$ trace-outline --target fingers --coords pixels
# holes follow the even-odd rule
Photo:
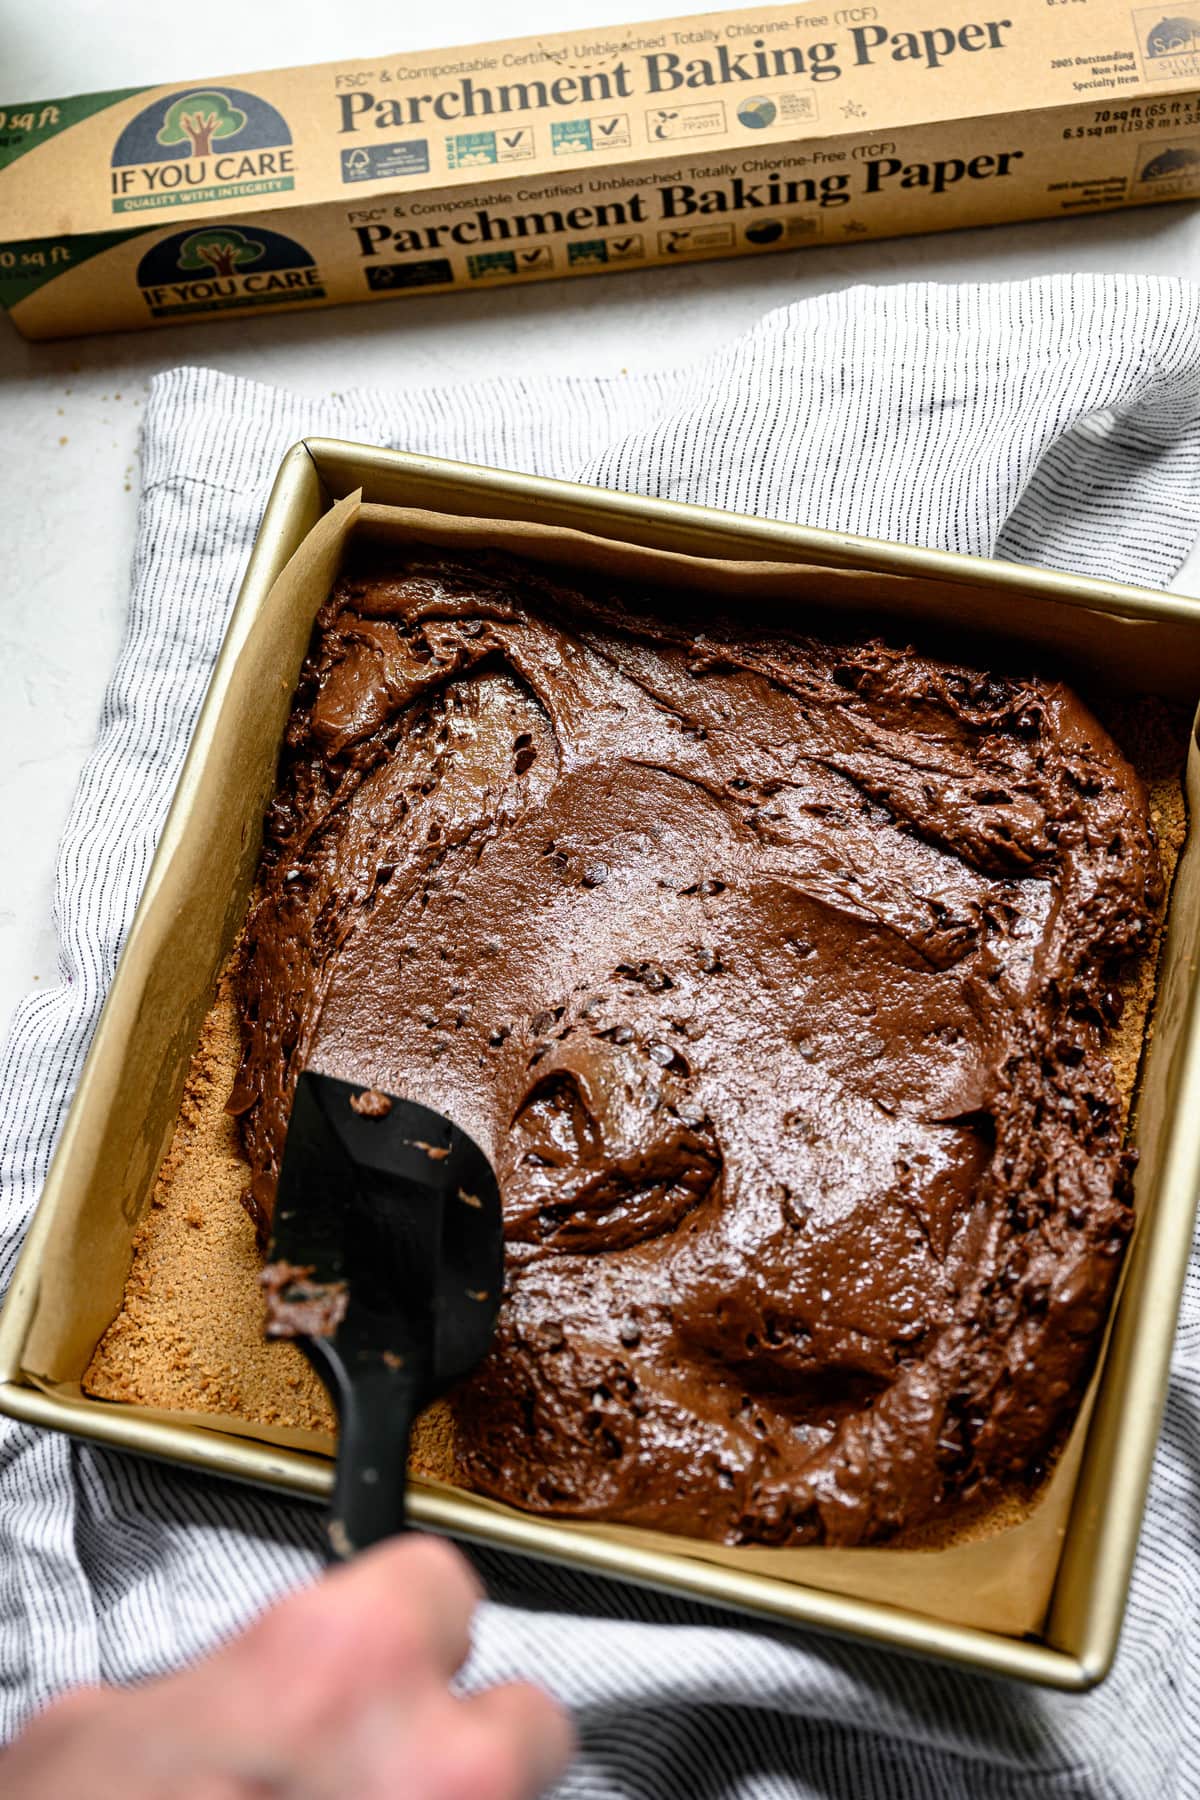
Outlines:
[[[428,1700],[416,1713],[404,1716],[382,1702],[359,1718],[338,1747],[336,1770],[321,1757],[310,1771],[312,1785],[304,1800],[341,1800],[352,1793],[355,1800],[470,1800],[534,1800],[564,1772],[573,1749],[573,1734],[565,1712],[546,1694],[529,1683],[512,1683],[459,1701],[444,1693]]]
[[[473,1732],[487,1744],[489,1764],[503,1779],[495,1791],[495,1800],[533,1800],[564,1773],[574,1751],[574,1733],[565,1710],[542,1689],[521,1681],[489,1689],[461,1703],[467,1735]],[[464,1784],[460,1788],[448,1790],[446,1800],[459,1795],[476,1795],[480,1789]]]
[[[391,1541],[364,1554],[329,1577],[316,1596],[326,1630],[335,1622],[360,1632],[369,1624],[373,1649],[385,1664],[407,1664],[416,1655],[445,1680],[454,1674],[469,1654],[471,1619],[484,1592],[467,1559],[444,1539],[414,1535]]]
[[[396,1705],[418,1703],[429,1685],[443,1685],[465,1660],[470,1648],[470,1621],[482,1592],[476,1576],[460,1553],[445,1541],[416,1535],[390,1541],[273,1608],[240,1639],[189,1677],[205,1687],[204,1700],[224,1723],[234,1728],[268,1729],[280,1744],[338,1717],[344,1710],[364,1707],[379,1692]]]
[[[56,1800],[61,1793],[86,1793],[98,1800],[248,1800],[267,1791],[292,1800],[532,1800],[561,1774],[571,1753],[572,1733],[565,1714],[549,1696],[522,1682],[459,1699],[446,1684],[468,1653],[471,1618],[481,1591],[465,1560],[445,1542],[414,1537],[389,1544],[276,1606],[239,1640],[195,1668],[126,1693],[96,1690],[61,1702],[33,1725],[4,1758],[4,1800]]]

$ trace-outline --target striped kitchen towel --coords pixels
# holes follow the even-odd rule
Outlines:
[[[145,421],[139,525],[128,632],[61,847],[56,895],[63,983],[20,1006],[0,1068],[0,1267],[10,1268],[142,883],[277,461],[299,436],[326,434],[973,553],[989,553],[1152,585],[1169,583],[1200,531],[1200,290],[1165,280],[1063,277],[1023,285],[856,289],[784,309],[695,367],[626,380],[508,378],[473,388],[303,398],[202,369],[175,369],[155,381]],[[656,1596],[490,1554],[482,1558],[490,1589],[465,1677],[469,1686],[520,1674],[542,1680],[574,1708],[582,1749],[559,1794],[578,1800],[799,1800],[802,1796],[1143,1798],[1200,1795],[1200,1503],[1200,1263],[1190,1276],[1160,1453],[1120,1656],[1108,1684],[1082,1699],[1016,1689],[827,1639],[781,1636]],[[316,1511],[6,1424],[0,1432],[0,1719],[5,1735],[59,1688],[84,1681],[130,1681],[169,1669],[232,1631],[266,1601],[319,1568]]]

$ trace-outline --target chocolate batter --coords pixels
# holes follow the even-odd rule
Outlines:
[[[446,1111],[492,1156],[504,1197],[509,1275],[495,1351],[455,1402],[467,1475],[487,1493],[540,1512],[622,1521],[731,1542],[870,1544],[1035,1472],[1083,1391],[1131,1224],[1119,1102],[1104,1047],[1116,960],[1145,946],[1162,884],[1144,790],[1109,738],[1069,689],[1046,680],[991,676],[878,642],[829,642],[682,610],[678,597],[568,592],[535,568],[495,558],[450,562],[431,551],[396,569],[345,576],[320,615],[290,723],[240,985],[246,1049],[236,1092],[260,1232],[269,1222],[294,1077],[306,1064]]]

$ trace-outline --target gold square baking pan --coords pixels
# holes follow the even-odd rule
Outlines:
[[[547,560],[739,595],[739,605],[805,602],[849,629],[855,612],[946,635],[949,654],[966,634],[1056,665],[1086,684],[1194,704],[1200,696],[1200,601],[1028,567],[968,558],[328,440],[306,440],[284,457],[135,917],[0,1319],[0,1411],[106,1445],[319,1501],[331,1487],[331,1461],[302,1436],[215,1416],[174,1415],[88,1397],[79,1384],[98,1340],[120,1307],[134,1233],[147,1206],[215,979],[245,917],[284,721],[317,606],[328,591],[349,533],[447,544],[499,544]],[[414,1482],[410,1513],[417,1524],[793,1626],[820,1629],[1070,1691],[1101,1681],[1115,1652],[1168,1380],[1171,1348],[1200,1184],[1200,1109],[1183,1101],[1200,1090],[1200,849],[1190,826],[1173,889],[1137,1110],[1139,1220],[1099,1374],[1043,1500],[1025,1520],[985,1540],[937,1550],[734,1550],[648,1532],[535,1518],[445,1485]],[[1200,752],[1192,734],[1186,770],[1189,818],[1200,814]]]

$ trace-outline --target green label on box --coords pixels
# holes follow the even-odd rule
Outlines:
[[[132,88],[59,100],[0,106],[0,170],[58,133],[119,102],[145,92],[145,88]]]
[[[200,187],[184,192],[169,192],[113,198],[113,212],[137,212],[156,211],[181,205],[191,205],[293,190],[295,180],[290,176]]]
[[[145,234],[144,228],[84,234],[67,237],[43,237],[12,241],[0,246],[0,304],[7,310],[28,295],[66,271],[116,245]]]

